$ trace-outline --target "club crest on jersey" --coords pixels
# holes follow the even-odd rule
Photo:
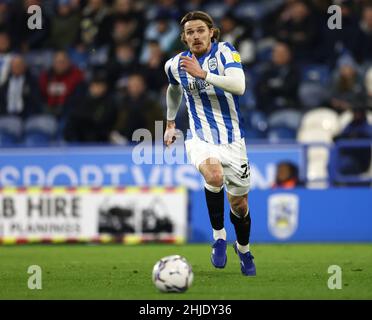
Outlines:
[[[293,194],[283,193],[271,195],[268,199],[268,228],[271,234],[278,239],[283,240],[287,239],[292,236],[297,229],[298,224],[299,206],[299,199],[297,195]]]
[[[212,58],[208,60],[208,62],[209,70],[212,71],[216,70],[217,66],[217,60],[216,58]]]

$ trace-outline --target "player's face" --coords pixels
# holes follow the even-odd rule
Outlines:
[[[192,53],[198,56],[202,55],[210,49],[211,45],[211,39],[213,36],[213,29],[209,29],[205,22],[201,20],[192,20],[185,23],[184,28],[184,38],[189,48]]]

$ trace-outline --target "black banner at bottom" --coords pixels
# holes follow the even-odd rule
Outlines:
[[[318,317],[344,315],[349,312],[355,317],[359,314],[372,310],[372,300],[361,301],[357,300],[226,300],[222,301],[208,300],[176,300],[172,301],[152,300],[147,301],[143,300],[1,300],[0,305],[1,311],[19,315],[21,313],[29,318],[36,316],[38,320],[44,317],[50,319],[52,315],[62,319],[76,318],[78,312],[85,319],[93,317],[107,319],[110,314],[119,319],[193,319],[253,319],[257,313],[261,319],[272,316],[279,317],[301,319],[305,317],[314,316]]]

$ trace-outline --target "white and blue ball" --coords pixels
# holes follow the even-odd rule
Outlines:
[[[160,291],[165,292],[185,292],[192,284],[194,275],[193,274],[192,268],[185,258],[179,255],[172,255],[161,258],[154,266],[152,273],[152,279],[154,284]]]

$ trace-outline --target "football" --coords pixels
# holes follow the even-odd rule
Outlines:
[[[172,255],[161,258],[154,266],[152,273],[152,278],[153,282],[157,289],[163,292],[184,292],[192,285],[193,279],[193,273],[192,268],[185,258],[179,255]]]

